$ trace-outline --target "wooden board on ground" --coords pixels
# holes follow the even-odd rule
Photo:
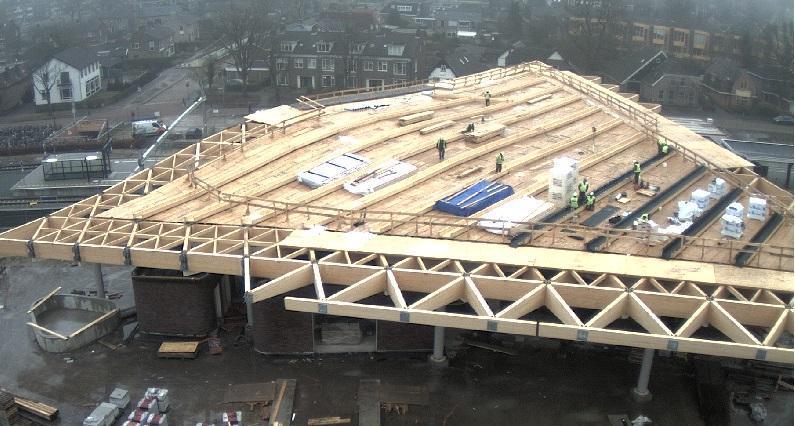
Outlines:
[[[268,402],[273,400],[275,396],[275,390],[276,386],[274,382],[264,382],[260,383],[236,384],[228,387],[225,393],[224,401],[226,403]]]
[[[163,358],[196,358],[200,342],[196,341],[190,341],[186,342],[163,342],[158,351],[158,357]]]
[[[398,120],[400,125],[403,126],[416,123],[421,121],[425,121],[431,119],[434,115],[434,111],[426,111],[404,116],[400,117]]]
[[[308,419],[308,426],[321,426],[328,425],[347,424],[351,424],[351,418],[345,418],[337,416],[332,417],[314,418]]]
[[[654,197],[657,193],[657,192],[647,189],[640,189],[636,191],[636,193],[649,197]]]
[[[292,418],[294,397],[296,386],[296,379],[279,379],[275,381],[278,391],[275,396],[269,421],[269,426],[287,426],[291,424]]]
[[[436,124],[420,129],[420,134],[423,135],[447,128],[455,124],[455,122],[451,120],[447,120]]]

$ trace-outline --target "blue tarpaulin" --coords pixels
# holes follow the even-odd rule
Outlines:
[[[485,180],[482,180],[454,194],[437,201],[434,206],[437,210],[459,216],[469,216],[513,194],[515,190],[510,186]]]

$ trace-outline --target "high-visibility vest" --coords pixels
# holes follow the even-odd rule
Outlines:
[[[582,192],[587,192],[589,187],[589,185],[587,182],[583,181],[579,183],[579,191]]]
[[[663,154],[667,154],[669,149],[669,147],[667,143],[666,143],[661,146],[661,151]]]
[[[499,164],[503,164],[504,162],[504,157],[503,153],[499,153],[496,158],[496,163]]]
[[[437,143],[437,148],[441,150],[445,150],[447,144],[445,139],[439,139]]]
[[[640,173],[641,171],[641,167],[639,163],[635,163],[633,169],[634,173]]]
[[[593,205],[595,203],[596,197],[590,194],[586,196],[586,205],[589,206]]]
[[[579,204],[578,201],[578,197],[575,193],[570,199],[570,206],[573,210],[574,209],[578,208]]]

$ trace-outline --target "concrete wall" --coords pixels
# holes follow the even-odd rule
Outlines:
[[[187,277],[183,276],[181,272],[140,268],[136,268],[132,274],[133,289],[140,330],[145,333],[180,336],[205,336],[216,327],[214,291],[220,280],[219,276],[202,273]]]
[[[38,329],[33,329],[37,342],[44,351],[57,353],[71,351],[86,345],[109,334],[119,326],[120,322],[119,310],[114,303],[108,300],[90,297],[74,295],[54,295],[31,311],[31,322],[37,323],[37,317],[48,311],[58,309],[82,310],[105,314],[113,311],[113,314],[72,336],[65,340]]]
[[[288,311],[284,308],[284,297],[314,297],[314,287],[305,287],[280,296],[253,304],[253,327],[252,334],[255,350],[262,353],[309,353],[314,352],[313,314],[300,312]]]

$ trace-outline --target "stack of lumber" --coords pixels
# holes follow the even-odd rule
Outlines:
[[[15,397],[14,400],[19,410],[26,412],[34,416],[48,421],[52,421],[57,417],[59,410],[55,407],[39,402],[20,397]]]
[[[399,117],[398,121],[400,126],[403,126],[416,123],[422,121],[430,120],[434,115],[434,111],[425,111],[405,116]]]
[[[49,405],[18,396],[5,390],[0,389],[0,425],[12,425],[31,424],[25,418],[35,421],[52,421],[58,416],[58,409]]]

